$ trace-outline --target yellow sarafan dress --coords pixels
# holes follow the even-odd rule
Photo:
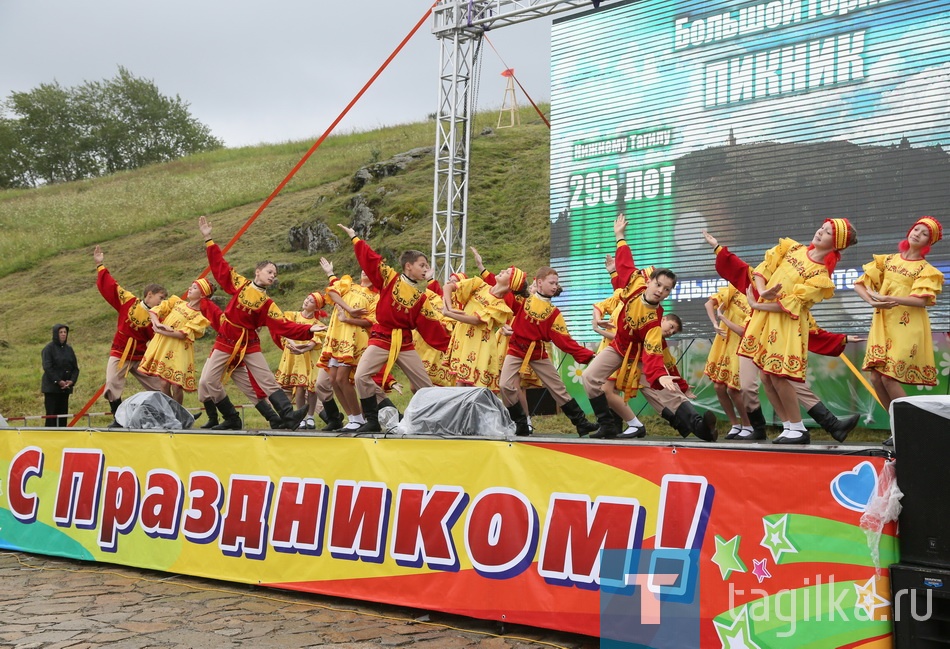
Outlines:
[[[738,347],[742,336],[722,324],[727,336],[715,335],[706,362],[704,373],[713,382],[725,385],[736,390],[740,389]],[[741,328],[752,314],[746,296],[731,285],[726,285],[710,297],[717,309],[722,308],[724,317]]]
[[[449,375],[447,364],[447,352],[443,352],[427,343],[421,333],[417,330],[413,330],[413,344],[433,385],[440,387],[451,387],[455,385],[454,378]],[[452,326],[458,323],[450,318],[445,317],[442,313],[443,297],[431,289],[427,288],[426,293],[431,309],[434,318],[443,324],[447,329],[451,330]]]
[[[380,293],[371,287],[367,288],[353,281],[348,274],[339,278],[333,277],[328,288],[326,310],[331,312],[323,347],[317,366],[327,369],[331,358],[345,365],[355,366],[369,343],[369,329],[357,325],[340,322],[338,310],[330,298],[331,293],[337,294],[346,304],[355,309],[366,309],[366,314],[360,317],[375,323],[375,311]]]
[[[782,287],[776,300],[781,306],[782,312],[757,310],[753,312],[739,346],[739,354],[751,358],[759,368],[770,374],[796,381],[804,381],[807,367],[807,354],[810,310],[813,305],[834,295],[834,287],[827,269],[823,263],[812,261],[807,254],[807,247],[791,239],[783,238],[778,244],[767,252],[764,260],[753,272],[765,279],[767,289],[781,283]]]
[[[926,307],[899,306],[887,309],[876,309],[872,317],[863,369],[876,371],[904,384],[934,386],[937,382],[931,327]],[[899,253],[888,255],[875,255],[873,261],[864,266],[864,274],[856,282],[885,296],[904,297],[913,296],[925,298],[928,306],[933,305],[942,288],[943,274],[925,260],[906,261]]]
[[[317,363],[322,353],[322,343],[326,335],[326,331],[314,332],[312,340],[317,343],[316,347],[302,354],[293,354],[287,343],[303,344],[301,341],[291,341],[283,338],[284,348],[275,376],[276,381],[282,388],[287,389],[302,387],[309,391],[314,391],[317,371]],[[301,312],[285,311],[282,316],[290,322],[312,326],[319,323],[316,317],[307,317]]]
[[[158,377],[167,382],[181,387],[184,391],[193,392],[197,390],[197,380],[194,359],[194,340],[203,336],[210,323],[199,310],[191,308],[186,301],[174,295],[151,309],[163,324],[187,335],[182,339],[156,334],[149,342],[139,368],[143,373]]]
[[[479,319],[482,324],[455,323],[448,349],[449,374],[457,384],[484,387],[497,392],[502,359],[493,333],[512,316],[512,312],[504,300],[491,294],[491,286],[478,276],[460,281],[453,296],[462,311]]]

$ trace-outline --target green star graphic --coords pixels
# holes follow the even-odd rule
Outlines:
[[[712,558],[712,562],[716,564],[720,570],[722,579],[727,580],[732,571],[742,572],[746,572],[747,568],[738,555],[739,544],[741,540],[741,536],[736,536],[727,542],[720,536],[716,534],[715,541],[716,550]]]
[[[728,626],[718,621],[714,620],[714,625],[721,642],[722,647],[728,649],[762,649],[759,645],[752,640],[751,631],[747,614],[747,608],[743,607],[740,612],[735,618],[732,624]]]
[[[760,544],[769,550],[776,565],[780,564],[780,558],[783,553],[797,553],[798,551],[788,538],[787,533],[787,513],[773,523],[769,523],[767,519],[763,518],[763,523],[765,531],[765,535]]]

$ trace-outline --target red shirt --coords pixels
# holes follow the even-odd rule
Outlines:
[[[223,290],[232,296],[221,318],[214,349],[230,353],[239,345],[247,353],[261,352],[260,340],[257,333],[258,328],[266,326],[277,345],[281,336],[294,340],[311,340],[310,325],[293,323],[283,318],[283,313],[264,291],[239,274],[226,262],[220,249],[214,242],[209,240],[206,244],[206,253],[212,273]]]
[[[142,361],[148,341],[154,336],[147,308],[143,302],[121,287],[114,279],[104,265],[99,265],[97,269],[97,287],[101,295],[118,313],[118,321],[109,356],[121,358],[125,352],[127,361],[135,362]]]
[[[544,343],[549,341],[566,353],[572,356],[578,363],[587,364],[594,358],[594,352],[578,344],[570,335],[566,324],[558,308],[543,298],[533,295],[525,299],[518,298],[510,292],[505,295],[505,301],[515,314],[511,326],[513,332],[509,340],[507,354],[519,358],[525,358],[532,343],[536,343],[531,353],[531,360],[540,360],[548,357]]]
[[[394,330],[402,330],[401,351],[414,350],[412,331],[417,329],[428,345],[442,352],[446,351],[451,338],[428,302],[424,287],[420,288],[404,280],[402,275],[384,263],[383,258],[364,241],[354,236],[353,241],[355,254],[360,265],[380,294],[376,307],[376,322],[371,329],[369,344],[389,350]]]
[[[612,279],[613,287],[624,289],[621,295],[622,305],[617,321],[616,336],[610,345],[622,356],[626,356],[630,362],[639,357],[647,381],[652,388],[661,389],[660,377],[667,374],[663,357],[663,350],[665,343],[662,337],[661,323],[663,312],[662,306],[649,304],[643,298],[652,268],[639,269],[635,267],[630,247],[619,241],[615,257],[617,273]]]

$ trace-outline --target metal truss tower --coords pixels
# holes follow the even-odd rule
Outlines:
[[[471,121],[476,110],[477,72],[477,58],[484,31],[578,9],[596,7],[605,2],[586,0],[441,0],[435,8],[433,33],[440,41],[439,101],[436,116],[435,162],[431,260],[437,279],[446,282],[450,274],[464,270],[466,258],[467,220],[471,141]]]

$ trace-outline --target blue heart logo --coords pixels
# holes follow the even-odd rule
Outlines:
[[[850,510],[863,513],[872,497],[877,493],[878,477],[874,467],[869,461],[863,461],[851,470],[840,473],[831,481],[831,492],[838,504]]]

